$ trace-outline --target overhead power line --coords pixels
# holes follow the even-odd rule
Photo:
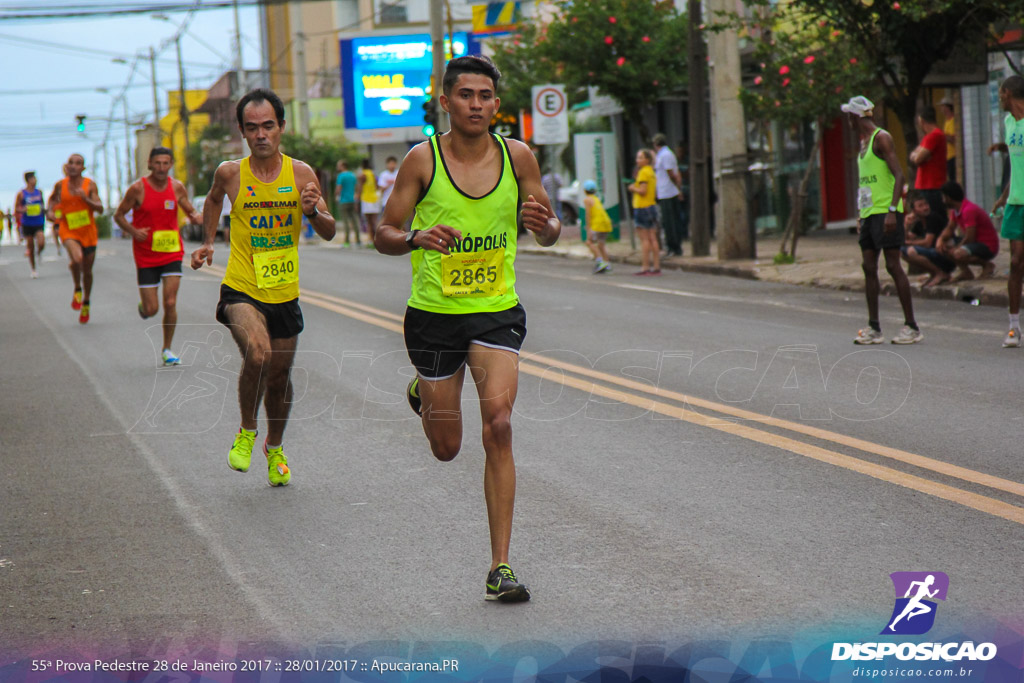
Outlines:
[[[107,59],[123,59],[127,61],[136,58],[134,55],[88,47],[71,45],[64,43],[52,42],[38,39],[6,34],[0,34],[0,41],[23,45],[28,47],[45,48],[49,51],[60,51],[78,56],[87,55],[93,55]],[[198,62],[184,62],[184,65],[193,68],[219,69],[224,65],[218,64]],[[157,62],[168,66],[177,65],[176,60],[168,59],[164,60],[158,59]]]
[[[4,7],[0,12],[0,21],[19,21],[49,19],[73,19],[77,18],[122,16],[149,13],[167,13],[184,12],[194,8],[194,3],[182,0],[163,3],[101,2],[76,2],[64,4],[36,4]],[[260,6],[286,4],[291,0],[237,0],[204,0],[198,9],[203,11],[231,8],[235,6]],[[328,2],[333,0],[305,0],[309,2]]]

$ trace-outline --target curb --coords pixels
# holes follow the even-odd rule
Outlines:
[[[813,279],[798,283],[771,277],[765,277],[755,268],[727,265],[719,263],[684,263],[661,261],[662,270],[673,270],[731,277],[735,278],[849,292],[864,292],[863,280],[853,283],[840,280],[829,280]],[[984,285],[974,284],[943,285],[926,289],[912,285],[913,297],[938,300],[961,301],[973,305],[1008,307],[1008,296],[1005,289],[1001,292],[986,291]],[[518,247],[520,252],[577,260],[591,260],[590,254],[575,254],[569,249],[554,249],[530,245]],[[609,261],[622,264],[639,265],[639,259],[631,255],[625,256],[609,254]],[[882,284],[880,293],[889,296],[896,296],[895,285],[890,281]]]

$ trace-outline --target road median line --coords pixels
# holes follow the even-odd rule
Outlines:
[[[907,488],[1020,524],[1024,524],[1024,508],[992,498],[920,477],[851,456],[732,421],[715,419],[689,408],[666,403],[599,384],[598,380],[632,390],[708,410],[742,420],[778,428],[846,446],[908,464],[967,482],[1018,495],[1024,496],[1024,485],[926,457],[822,429],[771,417],[668,390],[536,354],[523,353],[519,367],[523,373],[670,417],[790,452]],[[403,334],[402,316],[359,303],[303,288],[301,296],[303,302],[397,333]],[[556,368],[580,377],[568,375],[553,376],[550,368]],[[224,270],[212,267],[213,272]]]

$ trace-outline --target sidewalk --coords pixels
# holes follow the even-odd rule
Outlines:
[[[864,282],[857,236],[844,229],[815,231],[800,238],[797,248],[797,263],[785,265],[774,265],[773,260],[781,241],[779,236],[759,236],[757,242],[757,260],[718,261],[716,244],[712,241],[709,257],[689,257],[690,243],[684,243],[684,257],[661,257],[662,270],[680,270],[847,291],[864,291]],[[922,289],[918,283],[918,275],[910,275],[914,297],[944,299],[959,299],[986,305],[1007,306],[1006,278],[1009,268],[1009,247],[1004,241],[996,258],[995,277],[988,279],[949,284]],[[519,250],[525,253],[543,253],[576,259],[592,259],[590,252],[581,240],[578,225],[564,226],[560,240],[554,247],[542,248],[529,239],[520,239]],[[631,249],[627,232],[620,242],[607,244],[610,261],[636,266],[640,265],[640,251]],[[895,295],[895,287],[884,267],[884,259],[879,258],[879,271],[883,294]],[[975,266],[975,274],[981,269]]]

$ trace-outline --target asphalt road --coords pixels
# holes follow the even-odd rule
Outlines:
[[[483,454],[472,386],[467,386],[465,448],[452,463],[435,462],[402,393],[411,371],[399,331],[409,282],[408,261],[363,250],[301,248],[304,321],[294,376],[296,398],[285,442],[294,477],[289,488],[271,489],[257,466],[242,476],[224,462],[237,426],[237,349],[213,316],[221,271],[187,273],[181,288],[176,349],[186,365],[159,369],[159,325],[138,319],[134,268],[126,241],[101,243],[89,325],[78,325],[67,271],[50,249],[36,281],[14,247],[0,252],[0,385],[3,391],[0,521],[0,636],[15,653],[51,648],[142,651],[194,644],[272,643],[311,648],[357,643],[458,641],[490,649],[526,640],[567,648],[593,640],[658,641],[841,630],[877,634],[893,608],[893,571],[942,571],[950,575],[950,599],[941,607],[944,632],[1023,614],[1024,517],[1019,380],[1024,351],[1000,349],[1006,313],[956,302],[916,301],[925,341],[915,346],[853,347],[851,340],[867,316],[858,295],[691,274],[638,279],[625,269],[593,277],[587,263],[533,256],[520,258],[517,287],[529,317],[513,437],[519,478],[511,563],[534,593],[530,604],[503,607],[482,600],[489,555],[482,487]],[[884,298],[883,329],[891,337],[902,322],[895,298]]]

